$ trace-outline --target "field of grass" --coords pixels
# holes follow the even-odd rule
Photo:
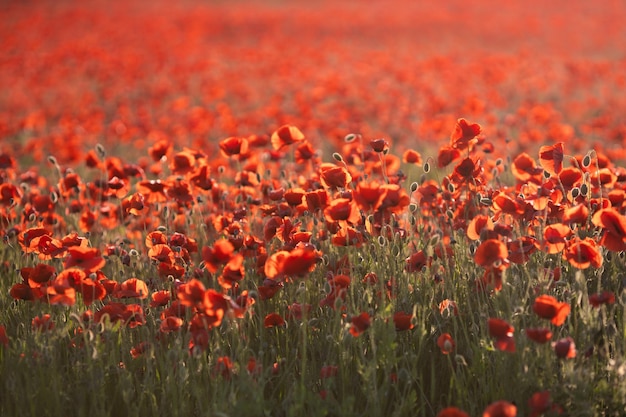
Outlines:
[[[607,0],[601,8],[584,1],[467,2],[359,1],[110,2],[91,0],[14,2],[0,5],[0,410],[2,416],[560,416],[626,416],[626,151],[626,27],[626,4]]]

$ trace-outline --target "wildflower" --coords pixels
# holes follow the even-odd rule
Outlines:
[[[164,306],[168,304],[171,298],[171,292],[168,290],[159,290],[161,291],[156,291],[151,294],[150,308],[151,307],[160,307]]]
[[[367,312],[363,312],[357,316],[353,316],[350,321],[351,325],[349,330],[350,334],[354,337],[358,337],[369,328],[371,324],[371,320],[370,316]]]
[[[303,141],[305,138],[303,134],[297,127],[288,125],[283,125],[276,130],[271,136],[270,140],[272,144],[274,150],[278,150],[285,146],[298,142]]]
[[[105,266],[106,262],[98,249],[94,248],[77,246],[74,246],[67,249],[68,255],[65,260],[64,267],[68,268],[76,266],[83,270],[86,274],[90,274],[99,270]]]
[[[411,149],[407,149],[403,154],[402,161],[409,164],[421,165],[422,163],[422,157],[419,152],[416,151]]]
[[[489,334],[496,339],[494,346],[499,350],[504,351],[511,352],[515,352],[515,342],[513,336],[514,328],[510,324],[505,321],[501,319],[495,318],[489,318],[488,321]]]
[[[545,227],[543,234],[543,242],[537,242],[542,250],[549,254],[555,254],[561,252],[566,247],[567,239],[571,233],[571,229],[568,225],[561,223],[557,223]]]
[[[373,151],[377,153],[381,153],[386,149],[388,149],[389,145],[389,144],[385,139],[381,138],[379,139],[375,139],[370,141],[370,145]]]
[[[248,139],[241,137],[229,137],[219,142],[219,147],[222,153],[226,156],[245,155],[248,151]]]
[[[0,325],[0,345],[4,346],[4,348],[7,348],[10,342],[10,340],[6,332],[6,328],[4,325]]]
[[[508,249],[504,243],[495,239],[488,239],[481,243],[478,247],[474,255],[474,259],[477,264],[485,267],[492,266],[495,262],[507,260],[508,254]]]
[[[563,338],[552,344],[552,346],[558,358],[575,358],[577,353],[574,341],[571,337]]]
[[[535,299],[533,306],[533,310],[539,317],[550,320],[556,326],[561,326],[565,321],[570,312],[571,308],[569,303],[559,302],[553,297],[546,295],[542,295]]]
[[[413,329],[415,325],[414,326],[413,319],[413,315],[409,313],[399,311],[393,314],[393,320],[396,331],[404,331]]]
[[[51,318],[50,314],[43,314],[42,316],[38,316],[32,319],[31,324],[32,329],[37,332],[46,332],[51,330],[55,328],[55,323]]]
[[[280,327],[285,326],[286,322],[285,321],[279,314],[275,313],[271,313],[267,315],[266,315],[264,319],[264,327],[268,328],[273,327]]]
[[[597,211],[592,218],[592,222],[594,225],[603,229],[603,234],[599,243],[611,251],[622,251],[626,250],[626,217],[613,208],[608,208]]]
[[[189,307],[194,307],[204,302],[205,295],[206,289],[203,283],[199,280],[194,278],[186,283],[180,285],[177,292],[177,297],[180,301],[181,305]]]
[[[453,352],[455,348],[455,342],[451,335],[448,333],[444,333],[439,336],[437,340],[437,344],[443,354],[449,354]]]
[[[132,347],[130,350],[131,358],[136,359],[142,356],[148,351],[151,346],[150,342],[144,341],[143,341]]]
[[[113,296],[117,298],[135,298],[144,299],[148,297],[149,293],[146,283],[142,280],[135,278],[130,278],[121,283],[114,291]]]
[[[320,379],[325,379],[333,377],[337,375],[338,371],[338,366],[332,365],[326,365],[321,368],[320,373]]]
[[[552,403],[550,391],[547,390],[543,391],[534,393],[528,401],[528,405],[531,412],[530,417],[538,417],[551,409]]]
[[[469,415],[460,409],[455,407],[446,407],[446,408],[440,411],[437,415],[437,417],[469,417]]]
[[[326,188],[332,189],[339,188],[346,188],[351,181],[352,181],[352,177],[348,171],[345,167],[326,163],[328,164],[322,164],[320,168],[320,181],[322,185]]]
[[[452,133],[450,138],[451,144],[455,149],[463,150],[471,147],[479,141],[475,138],[480,134],[482,130],[480,125],[475,123],[470,123],[466,120],[462,118],[459,118]]]
[[[606,304],[610,305],[615,303],[615,294],[610,291],[602,291],[604,292],[597,293],[589,296],[589,301],[591,305],[595,308],[599,308],[602,304]]]
[[[445,299],[439,303],[438,307],[439,311],[442,316],[443,317],[458,316],[458,308],[456,302],[452,300],[448,299]]]
[[[524,152],[522,152],[514,159],[511,165],[511,171],[517,180],[522,183],[525,183],[529,181],[540,182],[541,178],[542,168],[537,166],[535,160],[531,156]]]
[[[552,332],[547,328],[526,328],[525,331],[528,338],[536,342],[541,344],[546,343],[552,338]]]
[[[578,238],[570,242],[563,253],[563,258],[567,260],[573,267],[580,269],[586,269],[591,266],[595,268],[600,268],[603,263],[603,258],[596,242],[592,238],[578,239]]]
[[[235,369],[235,365],[234,365],[232,360],[227,356],[222,356],[218,358],[213,369],[213,375],[220,375],[223,379],[228,379],[232,376]]]
[[[539,154],[540,164],[544,170],[552,175],[556,175],[560,173],[562,169],[562,165],[564,153],[564,147],[562,141],[553,145],[548,145],[540,147]]]
[[[483,417],[517,417],[517,407],[509,402],[503,400],[499,400],[491,404],[485,409],[483,413]]]
[[[183,319],[175,316],[168,316],[161,322],[159,330],[163,333],[167,333],[179,331],[181,329],[184,322]]]
[[[336,198],[324,209],[324,214],[328,222],[345,221],[353,225],[359,223],[361,219],[361,214],[354,200],[343,198]]]
[[[311,304],[307,304],[293,303],[288,308],[288,318],[296,320],[301,320],[309,314],[311,310],[312,306]]]

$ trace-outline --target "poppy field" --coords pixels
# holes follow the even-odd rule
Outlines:
[[[181,1],[41,1],[0,4],[0,414],[4,416],[485,416],[618,416],[626,414],[626,59],[626,4],[610,0],[601,7],[586,1],[467,2],[361,1]]]

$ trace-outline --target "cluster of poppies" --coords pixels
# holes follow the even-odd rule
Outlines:
[[[548,44],[535,56],[526,52],[507,53],[505,44],[493,44],[498,52],[472,53],[467,46],[446,45],[447,54],[422,46],[420,59],[407,42],[395,42],[384,54],[349,33],[348,26],[368,32],[367,39],[386,46],[393,28],[408,38],[440,39],[437,29],[447,23],[468,35],[476,52],[488,34],[464,16],[405,4],[406,14],[373,3],[371,9],[323,2],[322,12],[311,13],[297,8],[224,6],[168,9],[166,20],[158,5],[151,9],[61,5],[48,11],[55,20],[12,4],[5,12],[12,17],[0,33],[9,56],[0,67],[0,209],[0,232],[4,252],[28,260],[11,277],[9,296],[21,303],[40,303],[43,312],[32,318],[31,329],[44,333],[56,327],[47,305],[79,311],[83,328],[110,323],[130,328],[147,325],[145,308],[152,308],[159,317],[158,338],[138,343],[130,353],[136,358],[174,334],[184,338],[191,354],[207,351],[213,334],[227,321],[250,320],[257,305],[283,296],[304,279],[320,277],[318,297],[305,304],[294,299],[262,318],[263,327],[279,329],[329,309],[338,312],[350,338],[366,336],[378,320],[391,321],[397,332],[410,332],[419,319],[409,306],[394,302],[404,289],[397,278],[370,271],[360,275],[348,254],[364,248],[390,250],[387,262],[402,265],[398,270],[416,286],[425,278],[438,284],[455,277],[458,264],[471,264],[476,276],[464,277],[476,297],[493,297],[502,290],[510,270],[546,260],[527,310],[531,325],[520,330],[530,342],[550,345],[556,361],[577,358],[576,340],[563,329],[572,313],[571,297],[555,289],[563,276],[622,264],[626,245],[626,170],[618,164],[624,159],[626,98],[612,93],[625,85],[626,61],[557,56]],[[482,334],[495,350],[515,354],[520,342],[510,316],[486,318]],[[621,299],[619,285],[602,286],[603,280],[585,297],[586,304],[604,312]],[[444,356],[458,352],[454,331],[440,326],[431,345]],[[462,303],[438,293],[435,309],[443,319],[465,314]],[[578,46],[576,53],[611,52],[612,44],[587,25],[586,37],[593,47]],[[545,390],[528,399],[533,415],[561,411]],[[502,400],[487,407],[484,416],[515,416],[517,406]],[[233,372],[233,359],[225,355],[216,362],[215,373],[228,378]],[[508,23],[508,33],[540,36],[521,20]],[[349,308],[367,288],[379,297],[367,307]],[[0,346],[10,346],[13,329],[0,322]],[[579,39],[573,31],[562,29],[552,48],[558,50],[565,39]],[[320,380],[336,377],[338,366],[329,364],[320,369]],[[464,416],[464,411],[448,407],[439,416]],[[386,317],[379,313],[387,303],[394,308]],[[137,33],[155,32],[155,43]],[[256,373],[255,358],[243,368]],[[561,12],[557,1],[544,12]],[[618,9],[607,21],[623,18]],[[619,35],[620,26],[604,25]]]

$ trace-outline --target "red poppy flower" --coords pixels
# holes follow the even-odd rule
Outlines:
[[[579,204],[572,207],[568,207],[564,210],[562,218],[562,222],[565,224],[576,224],[583,225],[587,223],[589,215],[589,210],[586,204]]]
[[[281,282],[275,281],[271,279],[266,279],[263,285],[256,287],[259,294],[259,298],[262,300],[267,300],[273,298],[280,289],[284,287],[284,284]]]
[[[310,312],[312,308],[312,304],[306,304],[294,303],[288,306],[288,318],[296,320],[301,320],[307,316]]]
[[[354,225],[360,222],[361,218],[360,212],[356,204],[353,200],[345,198],[337,198],[328,205],[324,211],[325,219],[330,222],[345,221]]]
[[[264,327],[268,328],[273,327],[280,327],[285,326],[286,323],[282,316],[276,313],[271,313],[267,315],[266,315],[264,319]]]
[[[113,296],[117,298],[135,298],[144,299],[148,297],[149,293],[146,283],[142,280],[135,278],[131,278],[126,280],[116,287]]]
[[[504,243],[496,239],[488,239],[481,243],[476,250],[474,257],[475,262],[479,265],[485,267],[492,266],[495,262],[507,260],[508,255],[508,249]]]
[[[74,288],[82,295],[83,303],[87,306],[91,305],[95,300],[102,300],[107,294],[105,287],[99,281],[95,281],[90,278],[83,278]]]
[[[220,325],[224,317],[231,307],[230,298],[212,289],[207,289],[204,294],[202,308],[204,313],[210,320],[211,325],[216,327]]]
[[[554,254],[559,253],[566,247],[567,239],[570,235],[572,231],[568,225],[561,223],[557,223],[545,227],[543,234],[543,241],[539,242],[539,241],[536,242],[540,249],[549,254]]]
[[[496,339],[494,346],[499,350],[510,352],[515,352],[515,342],[513,337],[514,329],[510,324],[505,321],[501,319],[493,318],[489,318],[488,321],[489,334]]]
[[[423,162],[422,157],[420,153],[414,150],[410,149],[407,149],[403,154],[403,155],[402,159],[404,163],[420,165],[422,165]]]
[[[397,213],[398,214],[404,211],[404,210],[410,203],[410,198],[404,189],[400,185],[396,184],[383,184],[381,187],[384,193],[384,197],[380,206],[380,210],[387,210],[393,213]]]
[[[150,204],[155,203],[161,203],[167,201],[168,199],[166,195],[167,184],[159,180],[146,180],[137,183],[137,191],[143,195],[144,195],[146,203]]]
[[[437,163],[439,168],[444,168],[457,159],[462,155],[459,149],[450,146],[444,145],[439,150],[437,159]]]
[[[553,343],[553,348],[558,358],[575,358],[577,353],[576,348],[574,341],[571,337],[567,337],[557,341],[557,342]]]
[[[76,300],[76,292],[74,288],[58,283],[54,283],[46,288],[46,294],[48,298],[48,302],[51,304],[59,304],[63,305],[70,306],[74,305]]]
[[[218,278],[218,282],[222,288],[227,289],[237,287],[238,283],[244,278],[245,273],[245,269],[243,265],[244,256],[240,254],[236,254],[227,262],[223,269],[222,274]]]
[[[550,391],[547,390],[543,391],[534,393],[528,401],[528,405],[531,412],[530,417],[538,417],[547,412],[553,407],[551,397]]]
[[[474,123],[470,123],[463,118],[458,119],[450,138],[451,144],[456,149],[463,150],[471,147],[479,141],[475,139],[481,132],[481,125]]]
[[[546,295],[542,295],[535,299],[533,306],[533,310],[539,317],[550,320],[556,326],[562,325],[565,321],[570,312],[571,308],[569,303],[559,302],[553,297]]]
[[[543,169],[537,166],[535,160],[531,156],[524,152],[516,157],[513,161],[511,165],[511,170],[516,179],[520,182],[523,183],[530,181],[535,181],[539,182],[541,180],[541,176]]]
[[[585,269],[591,266],[598,268],[603,265],[603,258],[596,242],[591,238],[586,238],[584,239],[575,239],[574,241],[570,242],[563,254],[563,256],[573,267],[580,269]]]
[[[18,242],[24,252],[29,253],[33,252],[35,249],[31,247],[31,242],[36,238],[45,235],[51,236],[53,232],[51,232],[46,229],[42,227],[35,227],[28,229],[22,233],[18,234]]]
[[[483,413],[483,417],[517,417],[517,407],[509,402],[503,400],[499,400],[487,406]]]
[[[528,338],[536,342],[541,344],[546,343],[552,338],[552,332],[547,328],[526,328],[525,331]]]
[[[448,299],[444,299],[444,300],[440,302],[438,306],[439,312],[444,318],[450,317],[454,316],[454,317],[458,316],[458,307],[455,301]]]
[[[303,141],[305,138],[303,134],[297,127],[288,125],[284,125],[279,128],[272,134],[270,139],[274,150],[278,150],[285,146],[298,142]]]
[[[362,245],[365,239],[361,232],[352,227],[348,226],[349,227],[341,227],[337,233],[331,238],[331,243],[336,246],[353,246],[358,247]]]
[[[231,258],[235,249],[232,243],[226,239],[220,239],[214,243],[213,247],[204,246],[202,250],[202,257],[208,270],[212,273],[217,272],[219,266],[228,262]]]
[[[334,189],[337,188],[346,188],[351,181],[352,181],[352,177],[348,171],[344,166],[339,166],[330,163],[326,163],[321,165],[319,170],[320,174],[320,181],[322,185],[326,188]]]
[[[536,243],[536,239],[530,236],[523,236],[518,239],[507,242],[508,255],[508,259],[513,263],[518,264],[524,264],[537,249]]]
[[[447,333],[444,333],[439,336],[437,340],[437,344],[443,354],[449,354],[453,352],[455,348],[455,342],[451,335]]]
[[[617,252],[626,250],[626,217],[620,213],[613,207],[597,211],[592,218],[592,222],[594,225],[603,229],[603,234],[599,243],[612,251],[617,251]]]
[[[589,296],[589,301],[591,305],[595,308],[599,308],[601,305],[606,304],[610,305],[615,303],[615,294],[610,291],[602,291],[604,292],[597,293]]]
[[[64,265],[65,268],[77,267],[82,269],[86,274],[90,274],[99,270],[105,266],[106,262],[99,250],[95,248],[74,246],[67,249],[68,255],[65,260]]]
[[[396,331],[404,331],[413,329],[415,326],[413,322],[413,314],[400,311],[393,314],[393,320]]]
[[[308,247],[306,247],[293,249],[283,261],[281,269],[282,274],[291,277],[297,276],[301,277],[314,270],[318,260],[320,259],[319,253],[313,249]]]
[[[31,320],[31,327],[34,331],[39,332],[46,332],[55,329],[55,323],[51,318],[50,314],[44,314],[41,316],[37,316]]]
[[[52,265],[44,264],[40,263],[34,267],[25,267],[20,270],[20,274],[24,280],[31,287],[37,287],[49,281],[53,278],[56,273],[56,269]]]
[[[224,156],[245,155],[248,151],[248,142],[246,138],[240,137],[229,137],[219,142],[220,149]]]
[[[175,252],[171,249],[169,245],[165,244],[157,244],[151,247],[150,246],[148,253],[148,257],[153,260],[159,262],[163,262],[171,264],[175,263]]]
[[[196,161],[196,156],[194,152],[190,149],[186,149],[179,152],[174,155],[170,164],[170,168],[173,173],[179,175],[184,175],[194,170],[194,168]]]
[[[358,337],[370,327],[371,323],[371,319],[370,315],[366,312],[362,312],[359,316],[354,316],[350,319],[351,325],[349,330],[350,334],[354,337]]]
[[[562,164],[564,155],[564,147],[562,141],[553,145],[542,146],[539,151],[540,164],[543,168],[546,171],[552,175],[557,175],[561,172],[562,168]]]
[[[327,191],[323,189],[319,189],[308,192],[306,192],[304,197],[307,209],[310,213],[314,213],[318,210],[323,209],[327,206],[328,202],[328,195]]]
[[[8,207],[18,203],[21,198],[22,194],[20,188],[12,184],[8,183],[0,183],[0,204]]]
[[[320,379],[325,379],[333,377],[337,375],[338,371],[338,366],[332,365],[326,365],[322,367],[320,371]]]
[[[7,348],[10,342],[10,340],[6,332],[6,328],[4,325],[0,325],[0,345],[4,346],[4,348]]]
[[[316,155],[316,151],[312,144],[305,140],[304,139],[297,147],[294,154],[296,164],[302,164],[307,161],[312,159]]]
[[[189,307],[194,307],[203,303],[204,302],[206,289],[204,285],[200,280],[194,278],[186,283],[181,284],[178,288],[177,293],[177,297],[180,301],[181,305]]]
[[[360,209],[366,212],[374,212],[380,208],[387,194],[387,189],[383,187],[378,181],[373,181],[369,183],[359,182],[357,185],[353,195],[354,200]]]
[[[171,298],[171,292],[168,290],[162,290],[158,291],[154,291],[151,295],[150,307],[161,307],[165,306],[170,302]]]
[[[151,346],[152,346],[151,343],[150,343],[146,341],[142,341],[137,344],[131,348],[129,352],[132,358],[135,359],[139,358],[148,352]]]
[[[460,409],[459,409],[455,407],[447,407],[442,410],[438,413],[436,417],[469,417],[469,415]]]
[[[481,239],[481,235],[486,232],[494,230],[494,225],[493,221],[489,216],[483,215],[477,215],[472,219],[467,227],[466,235],[472,240],[477,240]]]
[[[12,298],[16,300],[22,300],[31,301],[36,298],[35,294],[33,290],[28,284],[24,283],[16,283],[10,289],[9,293]]]
[[[375,139],[370,141],[370,146],[374,152],[378,153],[382,153],[384,150],[389,148],[389,144],[385,139],[381,138],[379,139]]]
[[[167,333],[179,331],[182,327],[184,320],[181,318],[174,316],[168,316],[161,322],[159,330],[163,333]]]
[[[213,375],[219,375],[225,379],[230,379],[234,372],[234,364],[230,358],[226,356],[218,357],[215,365],[213,369]]]

